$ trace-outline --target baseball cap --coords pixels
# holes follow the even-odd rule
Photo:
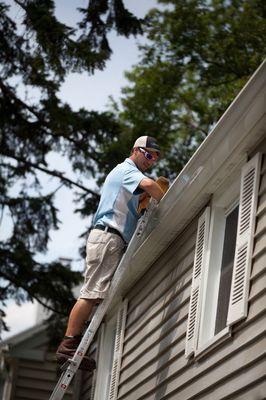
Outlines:
[[[140,147],[146,148],[148,150],[153,151],[160,152],[160,148],[155,138],[150,136],[140,136],[135,142],[133,148]]]

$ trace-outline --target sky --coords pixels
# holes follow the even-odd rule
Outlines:
[[[69,103],[75,111],[82,107],[88,110],[104,111],[109,101],[109,95],[118,101],[121,93],[121,88],[127,84],[124,72],[131,69],[133,65],[137,63],[139,56],[137,42],[142,42],[146,39],[140,37],[127,39],[112,33],[110,37],[110,43],[113,53],[104,71],[97,71],[92,77],[85,73],[79,74],[70,74],[61,87],[60,96],[63,101]],[[51,232],[47,254],[39,256],[39,260],[51,261],[63,257],[71,258],[73,262],[73,268],[81,271],[84,266],[84,262],[78,254],[78,250],[82,243],[79,237],[89,224],[89,220],[81,220],[74,210],[73,198],[67,189],[63,188],[58,191],[55,205],[59,210],[60,230]],[[35,324],[39,310],[35,303],[27,303],[19,307],[13,302],[9,302],[6,310],[7,316],[6,322],[10,328],[10,332],[2,334],[2,340],[12,336]],[[56,16],[66,24],[73,25],[79,17],[79,13],[74,10],[73,4],[78,7],[86,7],[88,0],[78,0],[74,1],[56,0]],[[144,17],[147,11],[156,5],[156,0],[123,0],[126,7],[134,14],[139,17]],[[59,170],[67,170],[71,177],[71,171],[66,160],[51,153],[50,162]],[[0,228],[0,239],[7,236],[11,227],[6,216]],[[54,178],[41,177],[47,190],[59,184]],[[18,21],[21,17],[21,13],[15,10],[15,16]],[[93,187],[94,181],[87,181],[88,187]],[[12,0],[5,2],[12,4]]]

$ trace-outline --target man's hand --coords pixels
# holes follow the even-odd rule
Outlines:
[[[156,182],[151,179],[147,178],[142,180],[140,186],[146,192],[139,196],[141,197],[140,198],[138,210],[138,213],[143,213],[146,209],[149,203],[151,197],[155,198],[158,202],[161,199],[168,189],[169,187],[169,181],[167,178],[160,176],[156,181]]]

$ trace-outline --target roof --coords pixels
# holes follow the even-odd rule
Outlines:
[[[120,264],[119,269],[123,273],[123,277],[116,289],[116,294],[108,309],[112,308],[119,298],[124,295],[155,261],[170,244],[186,227],[210,199],[213,193],[223,186],[224,182],[233,171],[242,166],[247,159],[248,154],[250,155],[266,135],[266,117],[265,113],[266,107],[266,60],[265,60],[244,87],[223,115],[207,137],[177,177],[164,197],[150,216],[149,223],[139,239],[136,232]]]
[[[39,323],[41,324],[35,325],[13,336],[9,337],[1,342],[1,346],[3,346],[7,345],[11,347],[21,344],[23,342],[28,340],[38,334],[41,333],[45,332],[47,330],[47,326],[43,323]]]

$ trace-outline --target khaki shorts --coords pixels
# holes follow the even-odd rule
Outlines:
[[[125,250],[125,243],[121,237],[113,233],[102,231],[94,228],[90,233],[87,241],[86,252],[86,268],[84,276],[84,283],[81,289],[79,299],[103,299],[105,296],[110,284],[110,282],[117,267],[122,257]]]

